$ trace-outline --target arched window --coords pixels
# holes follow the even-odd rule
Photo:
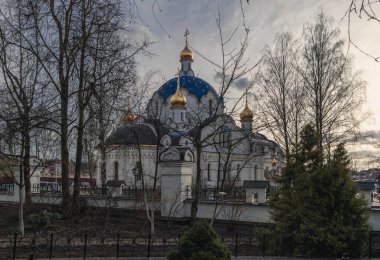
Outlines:
[[[254,180],[258,180],[258,165],[255,165],[254,168]]]
[[[232,163],[229,163],[227,166],[227,179],[228,181],[232,181]]]
[[[228,133],[227,138],[227,147],[231,146],[231,133]]]
[[[119,174],[118,175],[119,170],[118,168],[119,168],[118,162],[116,161],[114,161],[113,164],[113,178],[116,182],[119,178],[119,176],[118,176]]]
[[[209,162],[207,165],[207,180],[210,181],[212,180],[211,173],[211,165]]]
[[[219,136],[219,143],[220,147],[224,147],[224,133],[220,133]]]
[[[211,100],[209,100],[209,111],[210,117],[212,115],[212,111],[213,101]]]

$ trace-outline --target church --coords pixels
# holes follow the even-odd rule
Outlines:
[[[163,175],[174,174],[180,176],[172,183],[178,182],[191,186],[197,182],[201,187],[217,187],[221,191],[226,191],[232,187],[258,187],[264,183],[268,186],[274,175],[279,173],[283,155],[278,145],[263,135],[253,130],[253,113],[248,105],[246,92],[244,109],[239,113],[240,119],[239,125],[230,114],[225,112],[225,106],[223,96],[212,86],[202,79],[195,76],[193,70],[193,53],[188,46],[186,33],[186,45],[179,55],[180,67],[175,77],[166,82],[155,91],[147,104],[146,114],[137,116],[128,105],[128,109],[122,119],[123,125],[110,134],[107,140],[107,153],[106,160],[107,184],[116,182],[129,186],[161,187],[161,191],[169,186],[163,183]],[[98,167],[97,183],[100,183],[100,167]],[[182,183],[182,176],[186,176],[186,183]]]

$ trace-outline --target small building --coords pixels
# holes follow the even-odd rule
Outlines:
[[[246,192],[246,202],[249,203],[258,204],[262,204],[267,203],[267,194],[269,187],[269,181],[263,180],[258,180],[250,181],[248,180],[243,182],[243,188],[245,188]]]

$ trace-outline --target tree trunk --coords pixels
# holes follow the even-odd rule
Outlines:
[[[25,189],[25,201],[29,206],[32,201],[31,200],[31,186],[30,179],[31,175],[30,162],[30,144],[29,127],[27,126],[25,127],[24,128],[24,134],[23,132],[24,138],[24,155],[22,160],[23,166],[23,170]]]
[[[100,172],[102,192],[103,195],[106,195],[107,191],[106,182],[106,176],[107,178],[106,171],[106,148],[104,144],[104,140],[105,139],[101,140],[100,149],[101,156],[100,169],[101,172]]]
[[[21,236],[24,236],[24,177],[23,164],[20,160],[19,179],[20,177],[19,184],[19,233],[20,231]],[[21,146],[21,158],[23,158],[25,146],[25,141],[26,140],[22,139]]]
[[[192,227],[194,225],[196,221],[196,217],[198,208],[199,196],[201,181],[201,153],[202,149],[201,145],[203,145],[196,142],[196,161],[197,159],[196,166],[196,181],[195,186],[193,190],[194,194],[193,193],[194,196],[191,207],[191,218],[190,223]]]
[[[83,145],[84,123],[84,110],[83,106],[79,105],[79,118],[77,134],[76,158],[75,165],[74,182],[73,203],[73,215],[76,216],[80,213],[80,180],[81,166],[83,150]]]
[[[69,196],[70,198],[69,189],[69,160],[68,137],[68,121],[67,123],[68,117],[68,100],[67,95],[63,94],[61,96],[61,154],[61,168],[62,184],[61,182],[62,188],[62,208],[64,216],[67,217],[69,216]],[[62,90],[67,90],[67,88],[63,86]]]

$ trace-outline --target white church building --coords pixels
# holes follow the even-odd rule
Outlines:
[[[245,188],[245,196],[253,196],[247,200],[266,204],[266,190],[273,175],[279,173],[283,154],[278,145],[261,134],[253,131],[253,114],[245,99],[245,107],[240,113],[240,125],[236,123],[232,116],[226,113],[223,98],[209,83],[195,76],[192,69],[193,53],[188,47],[186,38],[186,46],[180,53],[180,69],[175,78],[171,79],[158,88],[153,94],[146,107],[146,112],[144,116],[137,116],[129,107],[123,118],[123,125],[112,133],[107,140],[107,152],[106,163],[107,181],[108,185],[142,186],[151,187],[155,185],[161,189],[161,196],[168,200],[176,200],[181,201],[191,197],[191,189],[195,184],[198,176],[200,186],[211,188],[228,197],[228,193],[235,187]],[[101,183],[100,171],[101,167],[97,167],[97,183]],[[215,193],[209,195],[206,199],[215,198]]]

